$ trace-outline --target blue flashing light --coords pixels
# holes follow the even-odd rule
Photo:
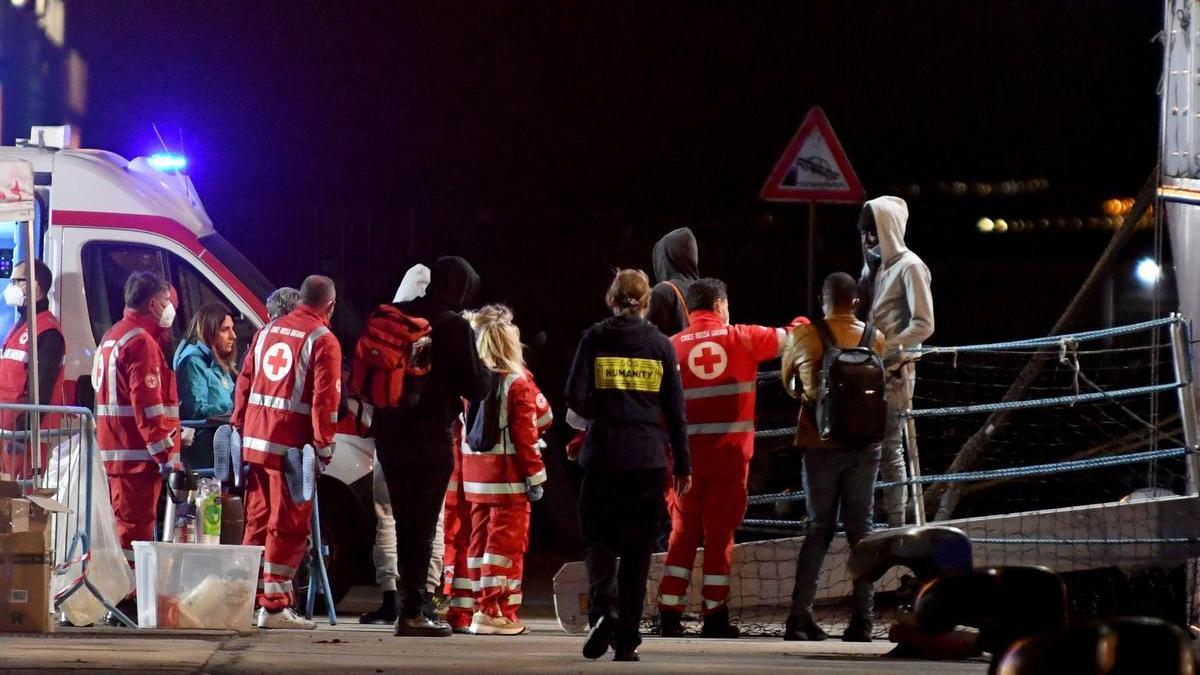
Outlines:
[[[151,167],[159,171],[166,172],[177,172],[186,168],[187,164],[187,159],[182,155],[164,152],[151,155],[147,160]]]

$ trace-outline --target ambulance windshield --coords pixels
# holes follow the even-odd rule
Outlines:
[[[199,243],[212,253],[214,257],[224,265],[259,299],[264,299],[277,287],[261,272],[238,250],[220,234],[214,233],[200,238]]]

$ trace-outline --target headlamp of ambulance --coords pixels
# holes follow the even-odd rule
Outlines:
[[[162,153],[156,153],[147,158],[147,163],[153,168],[162,172],[178,172],[184,170],[187,165],[186,157],[180,154],[164,152]]]

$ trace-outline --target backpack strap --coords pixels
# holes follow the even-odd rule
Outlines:
[[[679,302],[680,309],[683,315],[685,328],[690,322],[690,315],[685,298],[679,287],[670,281],[664,282],[672,288]]]
[[[830,350],[839,348],[827,322],[822,318],[816,318],[810,321],[821,340],[826,353]]]
[[[875,328],[873,322],[868,322],[864,327],[862,337],[858,346],[861,348],[871,349],[874,336]]]

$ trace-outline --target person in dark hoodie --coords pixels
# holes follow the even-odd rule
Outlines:
[[[585,658],[600,658],[612,644],[618,661],[639,661],[636,649],[641,641],[638,628],[644,604],[649,563],[658,524],[662,516],[668,477],[666,443],[669,438],[673,452],[674,489],[681,497],[691,486],[691,467],[682,387],[675,352],[668,339],[645,319],[651,293],[645,272],[629,269],[618,271],[605,299],[615,315],[589,328],[582,336],[566,384],[567,422],[586,432],[578,459],[585,472],[580,494],[580,511],[589,581],[589,619],[593,625],[582,650]]]
[[[425,296],[395,305],[405,315],[427,319],[431,326],[431,368],[421,384],[418,401],[407,407],[375,410],[372,427],[396,522],[400,586],[400,611],[394,628],[397,636],[450,636],[450,626],[431,621],[422,614],[423,595],[436,527],[453,466],[453,423],[462,410],[461,400],[477,401],[485,395],[489,377],[477,354],[474,333],[461,312],[471,301],[479,285],[479,276],[465,259],[448,256],[436,260]]]
[[[658,282],[652,289],[648,313],[646,319],[668,337],[680,332],[689,325],[687,308],[685,298],[691,283],[700,278],[698,267],[698,246],[695,237],[688,227],[673,230],[661,238],[653,247],[652,258],[654,274]]]

